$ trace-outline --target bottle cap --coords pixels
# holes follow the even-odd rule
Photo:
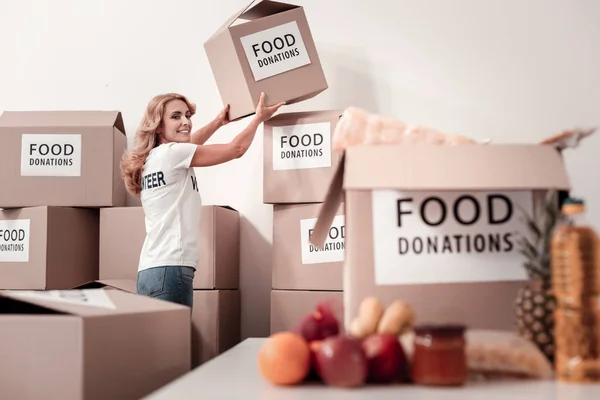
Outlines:
[[[585,203],[583,199],[573,197],[569,197],[564,200],[562,207],[562,210],[565,215],[571,215],[581,213],[585,210]]]

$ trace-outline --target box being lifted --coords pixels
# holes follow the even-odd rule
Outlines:
[[[283,101],[292,104],[311,98],[326,90],[328,86],[312,36],[303,7],[286,3],[265,0],[251,2],[248,6],[236,13],[203,44],[223,103],[230,105],[229,116],[230,120],[237,120],[254,113],[262,91],[267,95],[267,104],[271,105]]]

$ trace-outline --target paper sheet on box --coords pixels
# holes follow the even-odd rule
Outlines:
[[[38,300],[59,302],[93,307],[97,307],[111,309],[115,309],[117,308],[104,289],[84,289],[80,290],[60,290],[38,291],[16,291],[10,290],[4,292],[15,298],[26,298]]]

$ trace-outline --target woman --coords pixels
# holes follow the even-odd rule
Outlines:
[[[228,123],[228,106],[224,107],[217,117],[209,124],[193,132],[191,119],[197,108],[184,96],[172,93],[157,96],[150,101],[141,124],[136,134],[134,148],[126,153],[121,163],[122,173],[128,192],[140,197],[145,216],[146,237],[141,252],[138,268],[137,293],[193,307],[193,280],[199,257],[199,223],[201,203],[194,167],[205,167],[220,164],[243,156],[252,143],[259,125],[270,118],[284,103],[280,103],[269,107],[265,106],[265,94],[261,94],[256,112],[246,128],[229,143],[204,145],[217,129]]]

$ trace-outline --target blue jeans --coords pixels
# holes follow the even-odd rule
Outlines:
[[[161,267],[154,267],[144,270],[138,272],[137,281],[137,294],[181,304],[192,308],[193,304],[193,282],[195,271],[192,267],[180,266],[163,266]]]

